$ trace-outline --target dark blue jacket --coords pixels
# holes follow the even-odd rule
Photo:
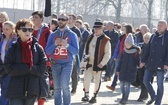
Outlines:
[[[33,38],[33,40],[31,48],[33,56],[33,66],[31,70],[29,64],[22,63],[22,54],[20,44],[18,40],[17,42],[12,44],[7,53],[5,56],[5,69],[9,75],[10,77],[10,78],[6,94],[6,97],[11,98],[25,98],[35,96],[39,96],[40,94],[40,82],[41,78],[44,74],[46,70],[46,61],[47,59],[44,51],[42,47],[43,46],[40,46],[35,38]]]
[[[139,48],[136,46],[132,46],[134,47],[130,48],[130,50],[132,49],[136,49],[137,51],[138,52],[130,53],[126,53],[124,50],[123,53],[122,52],[121,56],[119,60],[119,65],[117,69],[117,72],[119,72],[119,79],[120,81],[124,81],[132,83],[136,80],[137,68],[137,66],[139,66],[140,61]]]
[[[117,44],[119,37],[119,35],[117,31],[113,30],[114,31],[109,32],[111,31],[107,31],[103,32],[112,40],[110,40],[111,46],[111,55],[113,56],[115,48]]]
[[[144,65],[146,65],[146,69],[155,71],[159,70],[163,70],[164,69],[164,65],[168,65],[168,30],[166,30],[164,34],[165,35],[159,35],[159,33],[157,32],[154,34],[152,36],[148,44],[145,52],[142,58],[142,62],[143,62],[147,63]]]

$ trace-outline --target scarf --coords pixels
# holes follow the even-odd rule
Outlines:
[[[125,43],[126,36],[125,34],[121,40],[119,50],[119,57],[120,57],[124,49],[124,44],[125,46],[124,42]]]
[[[32,38],[31,38],[26,42],[22,42],[20,38],[19,41],[19,42],[21,46],[22,55],[22,59],[23,63],[29,64],[30,65],[30,69],[33,65],[33,55],[31,50]]]

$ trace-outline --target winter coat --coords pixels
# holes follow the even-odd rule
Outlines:
[[[35,38],[33,38],[33,41],[31,47],[32,52],[33,56],[33,65],[31,69],[29,64],[26,64],[22,63],[22,57],[21,46],[18,40],[17,42],[12,44],[7,53],[5,56],[5,61],[4,66],[7,73],[9,74],[10,78],[6,94],[7,99],[8,98],[25,98],[30,97],[39,96],[40,92],[40,79],[44,74],[46,70],[46,61],[47,59],[44,51],[42,47],[43,46],[40,46]]]
[[[113,56],[115,48],[117,44],[119,37],[119,35],[117,31],[114,30],[110,32],[108,31],[103,32],[112,40],[110,40],[111,44],[111,55]]]
[[[136,80],[137,69],[137,65],[138,67],[140,63],[140,57],[139,52],[140,48],[134,45],[132,48],[128,49],[124,48],[123,54],[122,52],[119,62],[119,64],[117,70],[118,73],[119,71],[119,79],[120,81],[124,81],[132,83]]]
[[[145,52],[142,58],[142,62],[146,63],[145,66],[146,64],[146,69],[155,71],[160,70],[164,70],[164,65],[168,65],[168,31],[167,29],[163,35],[159,35],[159,34],[157,31],[155,34],[154,33],[150,39],[149,43],[148,44]]]

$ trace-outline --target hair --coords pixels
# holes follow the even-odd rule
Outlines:
[[[57,19],[58,17],[56,13],[53,13],[52,16],[52,18]]]
[[[152,34],[148,32],[143,35],[143,40],[146,36],[147,37],[151,38]]]
[[[9,19],[8,14],[4,11],[2,12],[0,12],[0,15],[3,15],[5,17],[5,21],[9,21]]]
[[[126,29],[126,34],[133,33],[134,33],[134,29],[132,25],[130,24],[128,24],[124,26]]]
[[[112,26],[114,26],[114,22],[112,21],[108,21],[108,24]]]
[[[41,11],[36,11],[32,13],[32,16],[37,15],[41,18],[45,17],[43,16],[43,12]]]
[[[58,20],[54,18],[52,19],[51,20],[51,24],[53,24],[57,26],[58,26]]]
[[[139,28],[141,31],[142,27],[145,27],[148,31],[148,26],[146,24],[142,24],[142,26],[141,24]]]
[[[16,24],[15,31],[17,34],[18,35],[17,29],[18,30],[20,30],[21,27],[25,27],[27,24],[31,26],[32,28],[33,26],[33,22],[29,19],[20,19]]]
[[[85,22],[84,21],[84,25],[85,25],[87,30],[90,32],[90,27],[89,23]]]
[[[67,16],[72,16],[74,21],[75,20],[78,18],[73,14],[70,14]]]
[[[164,23],[167,27],[167,21],[165,20],[159,20],[158,24],[159,23]]]
[[[69,19],[69,17],[65,14],[60,14],[59,18],[61,16],[67,17],[66,18],[68,21]]]
[[[13,29],[13,33],[15,33],[15,29],[14,31],[15,27],[15,24],[11,21],[5,21],[3,24],[3,28],[4,26],[4,25],[8,25]]]
[[[120,23],[116,23],[113,25],[117,27],[117,29],[121,29],[121,24]]]
[[[141,31],[140,30],[138,26],[135,30],[137,32]]]
[[[82,20],[76,20],[76,22],[82,25],[83,25],[83,24]]]
[[[83,16],[81,15],[76,16],[81,19],[82,20],[83,20]]]

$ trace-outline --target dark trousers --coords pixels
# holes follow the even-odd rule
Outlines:
[[[78,73],[79,75],[78,71],[78,67],[76,59],[74,62],[73,69],[71,77],[72,81],[72,90],[75,90],[76,92],[78,81]]]
[[[145,68],[142,68],[138,69],[138,74],[137,72],[139,82],[140,82],[141,91],[140,94],[139,99],[147,99],[148,97],[148,92],[143,82],[144,75],[145,71]]]
[[[18,98],[10,98],[9,101],[9,105],[34,105],[35,101],[36,101],[37,97],[33,97],[33,98],[22,99]]]

